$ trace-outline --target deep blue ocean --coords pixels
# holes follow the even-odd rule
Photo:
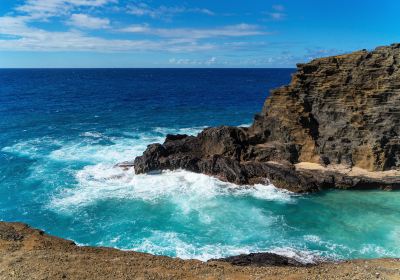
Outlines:
[[[0,220],[24,222],[58,236],[70,239],[81,245],[107,246],[164,255],[205,260],[218,257],[260,251],[272,251],[308,261],[324,258],[338,259],[384,257],[400,257],[400,192],[366,191],[330,191],[309,195],[297,195],[278,189],[271,185],[262,185],[238,187],[204,175],[182,171],[166,172],[150,175],[135,175],[133,170],[125,171],[113,166],[119,162],[133,159],[142,153],[148,144],[162,141],[167,133],[197,134],[203,127],[221,125],[250,125],[255,113],[260,111],[270,89],[286,84],[290,81],[291,69],[161,69],[10,70],[2,69],[0,73]]]

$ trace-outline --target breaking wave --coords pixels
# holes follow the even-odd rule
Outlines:
[[[251,196],[258,199],[269,200],[284,202],[293,202],[290,192],[280,190],[271,185],[260,185],[239,187],[235,185],[221,181],[215,178],[182,170],[172,171],[164,171],[159,174],[145,174],[135,175],[133,168],[127,171],[118,167],[114,167],[104,164],[96,164],[98,165],[87,166],[75,174],[78,185],[74,188],[65,190],[63,193],[52,201],[52,207],[67,210],[76,211],[78,206],[85,206],[103,200],[115,198],[116,199],[139,199],[151,203],[156,203],[160,200],[165,199],[169,199],[175,203],[183,210],[188,211],[192,208],[201,207],[202,203],[213,199],[219,196]]]

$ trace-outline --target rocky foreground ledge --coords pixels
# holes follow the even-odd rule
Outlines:
[[[179,259],[101,247],[83,247],[77,246],[71,241],[48,235],[39,230],[33,229],[24,224],[0,222],[0,279],[93,279],[196,279],[292,279],[400,279],[400,259],[357,260],[338,263],[324,263],[312,266],[304,266],[288,258],[272,254],[253,254],[206,262]]]
[[[198,136],[178,135],[168,135],[164,144],[151,144],[142,156],[136,158],[133,163],[125,163],[120,165],[127,168],[133,165],[136,173],[144,173],[157,170],[172,169],[183,169],[215,176],[223,180],[239,184],[262,183],[269,179],[275,186],[298,192],[316,191],[325,188],[364,189],[378,188],[387,190],[400,189],[400,43],[384,47],[379,47],[372,51],[363,50],[344,55],[316,59],[306,64],[299,64],[290,84],[274,90],[265,102],[262,112],[256,115],[253,123],[250,128],[225,126],[204,129]]]

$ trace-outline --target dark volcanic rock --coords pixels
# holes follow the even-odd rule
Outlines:
[[[234,265],[241,266],[249,266],[247,265],[256,266],[272,266],[270,265],[277,266],[304,266],[306,265],[292,258],[272,253],[264,252],[266,253],[255,253],[245,254],[234,256],[218,259],[213,259],[209,261],[222,261],[230,263]]]
[[[164,144],[154,144],[149,146],[142,156],[136,158],[134,162],[135,172],[139,173],[167,169],[184,169],[216,176],[224,180],[238,184],[252,184],[270,180],[277,186],[299,192],[316,190],[327,187],[350,188],[378,188],[391,189],[400,188],[400,43],[385,47],[380,47],[370,52],[364,50],[344,55],[316,59],[306,64],[299,64],[290,84],[271,91],[271,96],[266,100],[262,112],[256,115],[253,125],[249,128],[225,127],[207,128],[197,136],[177,135],[168,135]]]

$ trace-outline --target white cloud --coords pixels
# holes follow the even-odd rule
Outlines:
[[[210,59],[206,61],[206,64],[210,65],[211,64],[215,64],[217,62],[217,58],[215,57],[211,57]]]
[[[208,9],[202,8],[187,8],[183,6],[171,6],[169,7],[164,5],[154,8],[145,3],[141,3],[131,4],[127,6],[127,13],[137,16],[145,16],[153,18],[170,19],[174,16],[178,14],[185,13],[197,13],[209,15],[214,15],[214,12]]]
[[[272,8],[276,11],[281,11],[281,12],[285,10],[285,7],[282,5],[273,5]]]
[[[82,32],[77,30],[62,32],[47,31],[42,29],[31,27],[26,24],[27,17],[0,17],[0,34],[7,35],[5,39],[0,37],[0,51],[86,51],[109,52],[142,51],[188,52],[199,51],[206,51],[218,48],[214,44],[172,39],[160,40],[134,40],[106,39],[93,36],[89,36]]]
[[[104,29],[109,28],[110,23],[109,19],[105,18],[100,18],[94,17],[84,14],[72,14],[70,19],[67,23],[72,26],[90,29]]]
[[[345,53],[345,51],[338,49],[332,48],[328,49],[316,47],[314,48],[306,48],[306,53],[302,59],[298,61],[304,61],[304,60],[308,61],[316,58],[330,56],[341,54]]]
[[[184,8],[182,7],[171,7],[161,6],[157,8],[153,8],[148,5],[149,4],[143,3],[140,3],[136,4],[132,4],[128,6],[128,13],[133,15],[140,16],[147,16],[153,18],[170,17],[175,14],[184,12]]]
[[[117,0],[26,0],[24,4],[17,7],[15,10],[29,16],[31,19],[40,20],[45,20],[51,17],[56,16],[64,15],[66,14],[75,8],[80,7],[100,7],[110,3],[116,3]]]
[[[118,1],[116,0],[27,0],[6,16],[0,17],[0,51],[71,51],[119,52],[148,51],[183,53],[208,51],[222,49],[235,49],[239,47],[206,39],[219,37],[223,38],[225,43],[227,38],[238,38],[248,36],[256,36],[268,34],[258,25],[243,24],[230,25],[211,28],[154,28],[146,24],[129,26],[118,30],[112,30],[109,18],[93,16],[99,12],[97,8]],[[106,29],[134,34],[133,38],[126,39],[126,34],[122,34],[124,39],[110,39],[100,35],[94,36],[88,31],[92,29]],[[31,23],[38,21],[47,21],[63,23],[74,28],[67,31],[55,31],[37,27]],[[213,13],[207,9],[169,8],[165,7],[165,11],[172,13],[187,11],[212,15]],[[216,63],[216,58],[211,57],[208,61],[201,61],[203,65]]]
[[[273,12],[266,13],[268,14],[270,19],[273,20],[278,21],[282,20],[286,18],[286,14],[284,13],[285,7],[282,5],[273,5],[272,8]]]
[[[204,8],[194,8],[192,9],[188,9],[189,12],[194,12],[204,14],[211,16],[214,16],[215,14],[214,12],[208,9]]]
[[[200,39],[216,37],[235,37],[252,36],[269,34],[261,30],[260,26],[247,24],[241,23],[243,24],[232,25],[213,28],[208,29],[192,28],[152,28],[147,25],[134,25],[118,30],[122,32],[135,33],[139,33],[158,36],[168,38],[183,38]]]
[[[282,52],[269,57],[259,57],[242,59],[236,63],[242,65],[250,65],[258,67],[259,66],[272,66],[279,65],[285,67],[292,67],[298,63],[304,63],[316,58],[334,55],[344,53],[344,51],[336,49],[307,48],[303,51],[294,53],[290,51],[282,51]]]
[[[189,65],[195,65],[200,66],[198,65],[208,66],[216,64],[226,64],[226,62],[224,62],[218,63],[216,57],[211,57],[207,59],[198,59],[178,58],[172,58],[168,60],[169,64],[186,66]]]
[[[271,13],[269,13],[270,18],[274,20],[281,20],[285,18],[287,16],[283,13],[275,12]]]

